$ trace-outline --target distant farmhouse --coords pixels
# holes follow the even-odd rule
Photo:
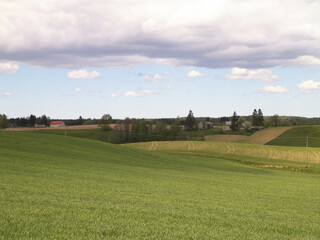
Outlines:
[[[231,121],[226,121],[226,122],[222,127],[223,130],[231,130]]]
[[[43,124],[37,124],[36,122],[35,127],[36,128],[46,128],[47,126]]]
[[[239,130],[245,130],[245,124],[240,124],[239,126]]]
[[[226,121],[226,122],[222,127],[222,129],[226,131],[231,130],[231,128],[232,122],[230,121]],[[239,130],[244,130],[245,129],[245,125],[244,124],[240,124],[239,126]]]
[[[51,121],[50,123],[50,127],[64,127],[65,125],[66,124],[62,121]]]

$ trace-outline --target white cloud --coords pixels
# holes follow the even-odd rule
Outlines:
[[[77,92],[89,92],[87,90],[79,88],[75,88],[74,91]]]
[[[232,68],[231,73],[222,77],[223,79],[234,80],[253,79],[257,80],[258,79],[263,81],[264,82],[272,82],[278,79],[279,77],[276,75],[272,73],[272,71],[265,69],[249,70],[245,68],[241,68],[235,67],[236,68]]]
[[[13,96],[13,93],[9,92],[5,92],[3,95],[7,97]]]
[[[74,91],[80,93],[91,93],[89,94],[95,93],[93,94],[101,93],[101,90],[97,89],[93,89],[91,90],[79,88],[75,88]]]
[[[130,97],[134,97],[147,96],[152,94],[152,91],[146,90],[142,90],[135,92],[131,91],[127,91],[127,92],[123,94],[123,96]]]
[[[171,79],[167,76],[171,73],[166,73],[162,74],[156,74],[152,76],[148,75],[145,75],[144,78],[147,82],[157,83],[161,81],[172,81],[172,79]]]
[[[101,93],[101,90],[97,89],[92,89],[91,92],[96,93]]]
[[[263,92],[274,93],[286,93],[290,91],[286,88],[278,85],[279,86],[266,86],[263,88]]]
[[[191,70],[187,75],[188,78],[202,77],[206,77],[209,75],[201,73],[200,72],[195,70]]]
[[[96,78],[100,77],[100,74],[96,71],[88,72],[88,71],[84,69],[79,69],[81,70],[77,70],[69,72],[68,72],[67,76],[69,77],[67,78],[80,79],[89,79]]]
[[[117,94],[113,93],[108,97],[112,98],[116,98],[117,96]]]
[[[4,62],[1,63],[0,61],[0,74],[14,74],[18,71],[19,67],[17,64],[15,64],[8,62],[4,63]],[[0,41],[1,43],[1,39]]]
[[[169,86],[162,87],[159,89],[164,90],[168,90],[172,89],[171,85],[167,85]]]
[[[320,89],[320,81],[308,80],[306,81],[304,81],[297,85],[298,88],[302,91],[307,92],[311,92],[309,91]]]
[[[155,76],[150,76],[148,75],[144,76],[144,77],[146,81],[156,83],[162,80],[163,80],[163,76],[162,76],[158,74],[153,75]]]

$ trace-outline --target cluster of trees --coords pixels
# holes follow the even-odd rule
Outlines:
[[[32,114],[28,117],[14,118],[10,118],[8,124],[11,127],[35,127],[36,123],[38,125],[49,126],[50,124],[50,118],[45,115],[43,115],[40,117],[36,117],[36,116]]]
[[[114,121],[110,114],[104,114],[99,121],[100,126],[102,131],[108,131],[112,132],[113,136],[113,142],[116,143],[142,142],[149,141],[179,140],[185,139],[180,127],[181,122],[179,118],[177,118],[169,125],[164,121],[160,121],[140,119],[132,119],[126,118],[123,120],[118,120]],[[113,126],[110,125],[113,124]]]
[[[180,121],[178,118],[174,121],[172,125],[168,125],[162,121],[157,121],[155,124],[153,121],[149,121],[142,119],[132,119],[126,118],[125,120],[116,122],[114,129],[112,130],[114,133],[114,137],[113,142],[116,143],[140,142],[151,141],[166,141],[179,140],[186,139],[182,132],[180,126]]]
[[[264,119],[263,114],[261,110],[262,109],[258,109],[258,112],[255,108],[252,115],[251,123],[252,121],[252,126],[258,128],[263,127],[264,125]]]
[[[236,131],[237,131],[241,128],[243,129],[250,130],[252,126],[254,129],[258,129],[264,126],[264,119],[263,114],[261,109],[255,110],[257,109],[254,109],[253,114],[246,119],[252,121],[245,121],[247,120],[243,117],[238,116],[235,110],[231,118],[229,117],[221,117],[220,119],[220,123],[222,124],[228,121],[231,121],[231,127],[230,125],[231,130]],[[190,110],[185,122],[185,129],[188,130],[192,130],[197,129],[196,120],[194,116],[192,111]],[[204,121],[209,121],[210,119],[208,118]]]
[[[112,118],[110,114],[104,114],[101,118],[98,123],[103,131],[107,131],[111,130],[110,124],[112,123]]]

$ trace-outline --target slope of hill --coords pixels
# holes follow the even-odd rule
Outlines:
[[[244,143],[257,144],[261,144],[263,145],[282,134],[291,128],[292,127],[272,127],[264,129],[256,132],[243,141]]]
[[[317,126],[298,126],[290,129],[282,134],[276,138],[268,142],[267,145],[289,146],[296,146],[305,147],[307,143],[307,139],[308,141],[308,146],[311,147],[320,147],[320,126],[316,125]]]
[[[263,145],[282,134],[286,131],[292,127],[271,127],[273,128],[268,128],[260,130],[249,136],[237,135],[211,135],[205,136],[205,141],[224,142],[237,142],[244,143],[257,144],[261,144]]]
[[[319,175],[256,168],[221,158],[146,151],[84,139],[44,134],[9,132],[0,132],[0,239],[317,239],[320,233],[319,216],[317,211],[320,185]]]
[[[215,142],[185,141],[181,141],[177,142],[155,142],[137,143],[127,144],[129,146],[150,151],[154,151],[174,153],[178,153],[205,156],[216,156],[239,161],[243,163],[252,164],[256,166],[286,169],[291,169],[305,171],[320,172],[320,149],[316,148],[309,148],[307,152],[305,148],[295,147],[270,146],[251,144],[237,143]]]

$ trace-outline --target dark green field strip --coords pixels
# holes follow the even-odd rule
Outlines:
[[[300,126],[289,129],[278,137],[272,140],[265,145],[290,146],[304,147],[307,145],[310,147],[320,147],[320,126]],[[308,145],[307,143],[308,140]]]
[[[64,129],[51,129],[49,130],[41,130],[35,131],[33,132],[37,134],[40,133],[49,134],[60,135],[64,136],[65,135],[73,137],[83,138],[101,141],[108,142],[112,142],[114,137],[115,132],[109,131],[101,131],[101,129],[68,129],[67,131]]]

